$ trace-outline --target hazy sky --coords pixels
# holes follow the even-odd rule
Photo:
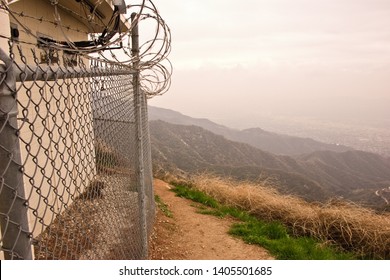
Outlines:
[[[299,116],[321,118],[331,120],[390,119],[390,0],[249,0],[241,1],[219,0],[202,1],[196,0],[154,0],[156,6],[172,31],[172,52],[170,56],[174,69],[171,89],[163,96],[153,98],[149,104],[166,108],[170,108],[195,117],[205,117],[218,120],[261,118],[263,114],[275,116]]]

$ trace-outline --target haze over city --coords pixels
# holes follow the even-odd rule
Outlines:
[[[217,0],[206,2],[195,1],[159,0],[157,4],[160,12],[170,26],[174,43],[170,57],[174,68],[171,89],[164,95],[150,100],[151,105],[172,109],[196,117],[204,117],[232,127],[243,128],[258,126],[279,131],[299,134],[297,126],[327,126],[330,131],[337,125],[373,129],[380,134],[390,127],[390,86],[388,82],[390,73],[390,2],[385,0],[306,0],[246,1],[242,2]]]

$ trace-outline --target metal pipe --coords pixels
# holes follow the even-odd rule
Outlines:
[[[57,66],[21,66],[15,63],[13,67],[14,74],[17,82],[34,81],[55,81],[61,79],[81,78],[86,77],[97,77],[119,75],[131,75],[136,72],[132,69],[125,68],[121,69],[119,68],[117,69],[115,68],[111,71],[104,70],[97,67],[89,68],[86,69],[77,67],[73,68],[64,68]]]
[[[19,144],[17,117],[16,88],[16,78],[13,69],[11,60],[1,48],[0,50],[0,59],[6,65],[0,65],[1,84],[0,85],[0,209],[1,245],[1,249],[4,253],[5,259],[33,259],[32,253],[31,236],[28,224],[28,204],[25,195],[23,179],[23,169]]]
[[[138,193],[140,212],[141,239],[142,253],[141,259],[142,258],[146,259],[148,256],[148,236],[146,215],[147,213],[144,174],[143,142],[142,120],[142,116],[141,105],[142,99],[140,87],[139,58],[139,38],[138,23],[134,24],[134,20],[138,19],[136,13],[132,13],[131,17],[133,28],[131,34],[132,47],[133,67],[136,72],[133,76],[133,87],[135,106],[135,120],[137,125],[136,128],[137,158],[138,159],[137,164],[138,170],[137,168]]]

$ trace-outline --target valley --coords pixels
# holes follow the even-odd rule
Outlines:
[[[387,209],[385,191],[379,196],[377,191],[390,186],[390,159],[376,154],[352,149],[345,146],[339,146],[318,142],[312,139],[287,136],[264,131],[260,129],[237,131],[214,123],[204,119],[193,119],[183,115],[183,117],[165,111],[168,115],[157,117],[156,115],[150,119],[165,118],[165,121],[157,120],[151,121],[150,124],[154,170],[168,170],[172,172],[180,171],[186,173],[208,172],[241,180],[245,180],[266,182],[282,193],[296,195],[310,201],[319,201],[323,202],[332,199],[349,200],[363,205],[380,209]],[[264,148],[264,134],[274,139],[268,142],[278,143],[267,150],[258,148],[261,144]],[[294,153],[294,145],[299,148],[300,153]],[[174,122],[182,124],[168,123],[170,116]]]

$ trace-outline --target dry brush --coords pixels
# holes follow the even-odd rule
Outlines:
[[[379,214],[369,209],[342,200],[332,200],[324,204],[307,202],[297,197],[283,195],[267,184],[259,184],[238,182],[204,174],[196,176],[191,181],[193,186],[213,197],[221,203],[248,211],[256,217],[270,221],[280,221],[291,229],[292,234],[299,236],[310,236],[327,243],[336,244],[349,251],[355,252],[361,258],[390,259],[390,214]]]

